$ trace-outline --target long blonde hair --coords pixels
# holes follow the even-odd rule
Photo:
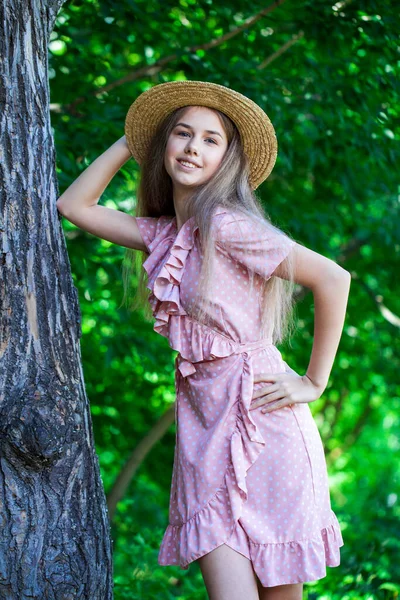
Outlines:
[[[219,206],[239,212],[248,217],[264,221],[273,227],[260,202],[249,185],[249,170],[248,159],[244,153],[238,129],[232,121],[222,112],[212,109],[219,117],[228,139],[228,147],[218,169],[206,183],[197,186],[187,203],[187,218],[193,217],[198,229],[203,258],[199,280],[198,297],[207,297],[212,276],[215,252],[215,244],[210,230],[214,210]],[[175,216],[172,181],[164,166],[164,155],[169,135],[184,113],[189,107],[185,106],[170,113],[158,128],[150,143],[146,159],[142,163],[137,194],[136,217],[159,217],[163,215]],[[273,276],[267,280],[261,278],[261,326],[263,335],[272,337],[274,343],[280,342],[291,334],[294,328],[293,313],[293,266],[290,252],[285,263],[286,268],[285,279]],[[148,254],[127,248],[123,265],[124,296],[121,305],[127,305],[130,310],[142,307],[146,319],[151,319],[151,313],[146,286],[146,276],[142,266]],[[207,314],[204,307],[200,302],[192,314],[198,320],[207,324]],[[136,272],[138,283],[136,293],[132,294],[132,276]],[[250,286],[253,286],[254,274],[249,270]]]

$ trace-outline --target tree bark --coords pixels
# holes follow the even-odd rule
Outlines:
[[[55,204],[58,194],[55,164],[55,151],[50,122],[47,43],[63,0],[0,0],[0,19],[2,30],[0,41],[0,182],[0,414],[0,596],[2,600],[88,599],[109,600],[113,597],[112,548],[109,519],[98,460],[95,450],[89,404],[85,391],[79,339],[81,334],[78,294],[71,277],[70,266],[59,214]]]

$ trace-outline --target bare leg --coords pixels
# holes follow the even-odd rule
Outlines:
[[[224,544],[198,559],[198,563],[200,567],[207,591],[210,600],[259,600],[256,577],[250,560],[238,552]]]
[[[259,594],[260,600],[302,600],[303,594],[303,584],[290,584],[271,587],[263,587],[257,576],[257,583]]]

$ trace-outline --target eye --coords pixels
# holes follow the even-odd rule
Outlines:
[[[177,134],[179,136],[189,136],[190,134],[186,131],[178,131]],[[205,141],[208,141],[212,143],[213,144],[217,145],[217,142],[212,138],[205,138]]]

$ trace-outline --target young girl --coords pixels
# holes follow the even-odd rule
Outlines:
[[[128,110],[124,135],[88,167],[57,201],[57,208],[65,217],[88,232],[131,249],[142,250],[150,303],[155,319],[154,330],[166,337],[176,351],[176,441],[169,510],[169,523],[160,548],[159,563],[184,568],[197,559],[210,600],[301,600],[303,583],[325,577],[326,567],[340,564],[339,547],[343,544],[338,521],[331,509],[323,447],[308,404],[321,396],[326,387],[342,331],[350,283],[350,274],[330,260],[296,243],[268,221],[254,192],[274,167],[277,148],[275,133],[269,118],[259,106],[236,91],[216,84],[194,81],[180,81],[157,85],[140,95]],[[288,330],[293,282],[313,290],[315,315],[313,348],[306,374],[298,375],[284,362],[276,345]],[[99,198],[113,176],[132,154],[141,167],[136,217],[98,205]]]

